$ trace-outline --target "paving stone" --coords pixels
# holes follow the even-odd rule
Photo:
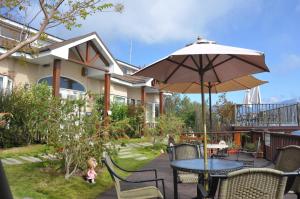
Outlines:
[[[10,161],[5,159],[3,159],[0,161],[4,164],[8,165],[12,165],[14,164]]]
[[[149,159],[147,157],[143,156],[141,157],[135,158],[135,160],[144,160]]]
[[[5,160],[3,161],[9,161],[6,163],[10,163],[8,164],[13,165],[22,164],[23,162],[14,158],[6,158],[1,161]]]
[[[30,162],[42,162],[42,160],[38,158],[31,156],[19,156],[20,159]]]
[[[140,154],[131,154],[127,155],[119,156],[119,158],[124,159],[131,158],[135,158],[143,156]]]
[[[128,155],[133,153],[129,151],[128,152],[126,151],[124,152],[119,152],[118,154],[119,156],[122,155],[120,156],[124,155]]]
[[[127,151],[130,151],[134,148],[124,148],[120,149],[120,151],[125,151],[123,152]]]

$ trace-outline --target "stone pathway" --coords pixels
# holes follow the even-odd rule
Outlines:
[[[153,145],[149,142],[145,142],[143,143],[130,143],[125,146],[126,147],[119,146],[115,146],[119,148],[120,148],[118,155],[119,157],[123,159],[128,158],[132,158],[139,161],[148,159],[147,157],[142,154],[138,153],[137,153],[135,149],[138,148],[150,146],[152,146]],[[48,154],[41,154],[37,156],[39,157],[28,156],[24,156],[26,155],[11,158],[7,158],[1,159],[2,163],[5,165],[16,165],[28,163],[32,163],[41,162],[47,160],[53,160],[58,159],[54,156],[56,155]]]
[[[148,142],[143,142],[145,143],[131,143],[127,144],[125,147],[120,147],[120,149],[118,153],[119,158],[124,159],[129,158],[133,158],[135,160],[140,161],[148,159],[147,157],[142,154],[139,153],[134,149],[139,148],[145,147],[149,146],[152,146],[152,144]]]
[[[40,154],[39,157],[27,156],[19,156],[11,158],[7,158],[1,159],[2,163],[5,165],[17,165],[21,164],[30,163],[42,162],[46,160],[55,160],[56,158],[55,156],[50,154],[48,155],[44,154]]]

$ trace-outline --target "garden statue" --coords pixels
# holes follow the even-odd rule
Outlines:
[[[97,175],[96,170],[95,172],[96,165],[97,167],[97,162],[95,158],[89,158],[87,162],[88,168],[87,174],[86,178],[87,182],[95,184],[93,183],[95,183],[95,179]]]

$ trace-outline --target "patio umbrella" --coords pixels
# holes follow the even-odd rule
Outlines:
[[[216,42],[210,41],[204,39],[198,38],[196,42],[176,51],[168,56],[142,69],[133,75],[150,77],[164,83],[193,82],[199,82],[201,90],[202,118],[202,128],[204,132],[204,161],[206,169],[208,165],[207,158],[207,136],[206,129],[205,106],[204,86],[204,82],[224,82],[239,77],[251,74],[268,71],[269,70],[265,63],[265,58],[263,53],[258,51],[234,47],[216,44]],[[205,174],[205,179],[207,179],[209,175]]]
[[[208,93],[209,95],[209,105],[210,127],[210,131],[212,126],[211,101],[211,93],[220,93],[225,92],[242,90],[249,89],[256,87],[263,84],[267,83],[267,81],[263,81],[258,79],[251,75],[247,75],[247,76],[240,77],[224,82],[215,82],[213,83],[209,82],[205,82],[204,85],[204,93]],[[158,88],[165,91],[179,93],[201,93],[200,84],[201,83],[195,82],[190,82],[186,83],[178,83],[168,84],[160,83],[158,84]]]

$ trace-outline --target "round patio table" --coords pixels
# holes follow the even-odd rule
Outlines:
[[[175,160],[171,162],[171,166],[173,170],[174,195],[174,198],[176,199],[178,198],[177,179],[177,173],[178,171],[182,171],[194,173],[201,175],[203,175],[206,170],[210,175],[211,174],[218,175],[222,174],[226,174],[229,172],[241,169],[243,168],[243,163],[241,162],[229,160],[208,158],[208,165],[207,169],[204,168],[204,159],[200,159],[180,160]],[[200,181],[200,176],[199,177],[199,183]]]

